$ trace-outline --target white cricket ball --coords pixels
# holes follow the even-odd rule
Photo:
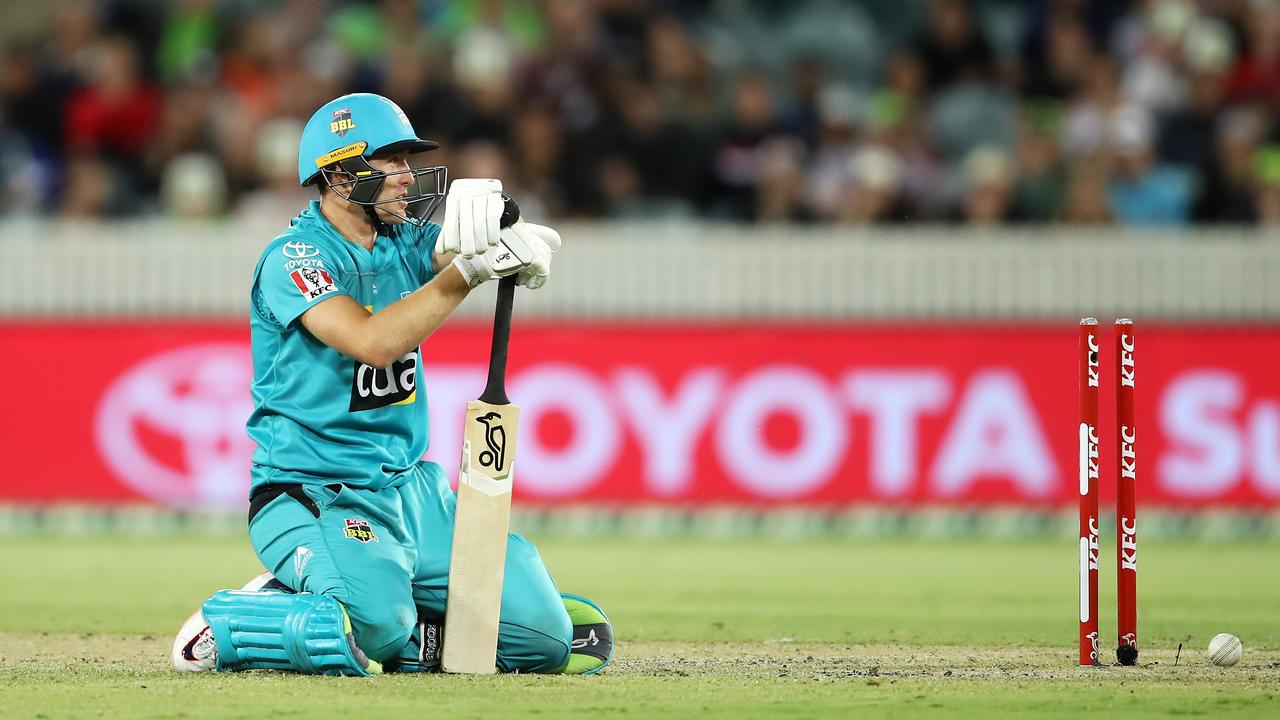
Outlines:
[[[1234,635],[1227,633],[1221,633],[1214,636],[1209,643],[1207,654],[1209,661],[1214,665],[1226,667],[1235,665],[1241,660],[1243,649],[1240,639]]]

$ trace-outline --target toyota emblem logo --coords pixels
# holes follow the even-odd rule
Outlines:
[[[187,346],[148,358],[124,372],[107,389],[98,406],[95,421],[95,440],[108,468],[125,483],[152,499],[171,506],[221,510],[246,506],[253,445],[244,428],[252,409],[250,390],[252,367],[248,344],[210,343]]]

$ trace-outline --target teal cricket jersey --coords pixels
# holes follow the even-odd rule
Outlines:
[[[391,485],[394,476],[420,461],[428,445],[427,400],[421,391],[421,353],[418,347],[397,360],[390,368],[373,368],[335,351],[310,334],[298,319],[310,308],[345,293],[374,313],[419,288],[432,277],[432,254],[439,226],[389,225],[376,239],[372,252],[343,238],[321,213],[315,200],[263,252],[257,264],[251,292],[251,321],[254,409],[246,428],[256,446],[253,456],[252,488],[271,483],[342,483],[354,487],[377,489]]]

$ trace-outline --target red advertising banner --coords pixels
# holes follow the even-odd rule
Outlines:
[[[509,395],[523,408],[516,496],[525,503],[573,502],[716,504],[1071,506],[1077,498],[1078,399],[1075,326],[945,325],[555,325],[518,322],[513,331]],[[149,501],[182,507],[239,508],[245,504],[251,446],[245,434],[251,370],[246,323],[7,323],[0,324],[0,390],[5,401],[0,437],[0,502]],[[1280,507],[1280,328],[1140,326],[1136,373],[1137,491],[1139,505]],[[432,437],[428,456],[456,474],[464,407],[483,387],[489,326],[452,322],[423,345]],[[1101,458],[1114,457],[1114,359],[1105,356],[1112,328],[1103,323]],[[1101,487],[1104,504],[1113,504],[1115,479],[1104,464]]]

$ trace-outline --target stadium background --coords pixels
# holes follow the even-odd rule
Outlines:
[[[1075,462],[1075,323],[1083,315],[1137,319],[1143,534],[1280,535],[1280,288],[1280,6],[1264,1],[833,2],[191,2],[62,2],[5,6],[0,89],[0,395],[8,401],[0,441],[0,531],[202,528],[241,533],[247,484],[248,336],[244,302],[256,253],[310,197],[294,183],[297,132],[313,108],[346,90],[380,91],[401,103],[452,177],[499,176],[530,217],[555,223],[567,241],[547,289],[520,295],[513,339],[511,396],[523,407],[517,522],[537,532],[1071,535]],[[480,390],[492,289],[477,293],[424,348],[435,460],[455,468],[463,403]],[[1104,421],[1104,458],[1115,434]]]

